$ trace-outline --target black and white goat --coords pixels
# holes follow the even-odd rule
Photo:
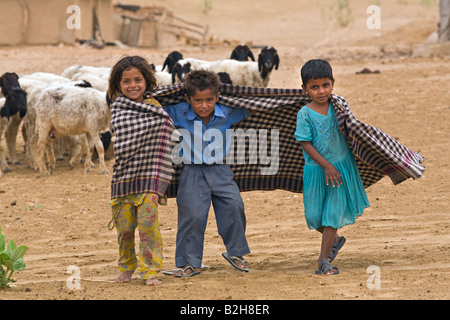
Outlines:
[[[225,72],[229,75],[231,80],[234,85],[257,87],[269,87],[272,71],[278,69],[280,60],[276,49],[272,47],[263,47],[258,57],[258,61],[239,61],[232,59],[226,59],[214,61],[209,61],[190,58],[179,60],[173,68],[172,77],[172,82],[184,82],[185,75],[192,70],[198,70],[202,69],[212,71],[217,73],[221,72]]]
[[[18,80],[19,78],[17,74],[13,72],[5,72],[0,78],[1,92],[5,98],[5,102],[0,111],[0,116],[7,118],[9,123],[5,130],[5,134],[6,142],[9,154],[9,159],[11,163],[18,163],[16,148],[16,141],[18,130],[23,118],[26,114],[27,110],[27,93],[21,88]]]
[[[176,51],[172,51],[166,58],[163,64],[161,71],[164,71],[167,66],[167,71],[168,73],[172,73],[173,68],[176,63],[180,60],[183,59],[183,55],[180,52]]]
[[[263,47],[259,55],[258,56],[258,70],[260,71],[262,80],[263,79],[267,79],[267,86],[270,80],[270,76],[273,69],[277,70],[278,69],[280,60],[277,51],[274,47],[268,46],[264,47]]]
[[[196,67],[192,68],[190,62],[186,59],[187,60],[182,59],[177,62],[174,66],[172,70],[171,76],[172,80],[172,84],[177,83],[182,83],[185,81],[185,77],[187,73],[188,73],[192,70],[196,70],[197,68]]]

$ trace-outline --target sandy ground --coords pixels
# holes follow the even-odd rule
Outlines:
[[[213,211],[210,216],[206,233],[204,261],[209,267],[196,277],[181,279],[160,275],[163,285],[158,287],[144,287],[136,273],[129,284],[116,284],[118,251],[116,232],[106,228],[112,214],[109,207],[110,176],[93,173],[84,175],[82,167],[68,170],[68,160],[58,162],[52,177],[41,177],[26,166],[22,138],[18,137],[21,165],[11,165],[12,171],[0,179],[0,224],[6,237],[30,248],[25,256],[26,268],[12,277],[17,280],[14,287],[0,291],[0,299],[39,300],[128,299],[207,300],[388,299],[449,299],[450,263],[449,207],[450,179],[449,161],[450,83],[449,46],[422,46],[426,39],[436,28],[438,17],[437,1],[384,1],[381,5],[382,25],[380,30],[369,30],[366,26],[368,1],[357,1],[352,6],[350,25],[341,28],[331,13],[335,10],[324,1],[233,1],[214,2],[208,15],[201,12],[205,1],[191,1],[191,6],[182,8],[180,1],[154,1],[170,8],[183,17],[208,24],[211,33],[221,38],[277,47],[281,59],[280,68],[273,73],[271,87],[299,87],[299,68],[306,60],[316,57],[327,58],[332,63],[336,79],[335,92],[347,98],[354,113],[359,119],[383,130],[426,158],[424,176],[417,181],[409,180],[395,186],[387,177],[366,190],[371,205],[354,225],[344,227],[339,233],[347,238],[347,242],[335,261],[341,274],[331,277],[314,275],[320,244],[319,233],[307,229],[303,213],[302,195],[283,191],[243,193],[247,217],[247,236],[252,253],[247,257],[252,266],[249,274],[236,271],[221,257],[224,247],[217,231]],[[12,71],[23,74],[41,71],[59,73],[72,64],[110,66],[124,54],[139,54],[160,65],[171,50],[177,49],[187,56],[209,59],[228,58],[232,48],[220,45],[197,47],[180,44],[170,48],[108,48],[101,50],[71,46],[0,47],[0,72]],[[175,199],[170,199],[167,207],[160,207],[160,220],[164,243],[164,269],[173,268],[177,219]],[[79,288],[72,289],[68,269],[71,265],[79,268],[81,280]],[[379,282],[371,281],[371,266],[379,267]],[[380,70],[379,74],[354,74],[365,67]],[[113,160],[107,162],[111,170]]]

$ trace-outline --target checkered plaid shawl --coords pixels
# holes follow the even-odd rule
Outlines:
[[[236,124],[231,128],[247,130],[253,129],[259,132],[264,129],[268,131],[267,150],[271,150],[271,134],[275,128],[279,130],[279,167],[277,173],[272,175],[261,175],[261,169],[271,166],[267,162],[263,163],[251,164],[246,160],[244,165],[234,161],[232,165],[227,160],[235,175],[235,180],[241,191],[284,189],[293,192],[302,192],[303,183],[302,178],[304,161],[301,145],[294,137],[296,125],[297,114],[301,107],[310,102],[310,98],[300,89],[257,88],[222,84],[220,90],[220,96],[219,103],[233,107],[252,109],[252,116]],[[352,113],[346,100],[340,96],[332,95],[331,101],[339,122],[339,126],[341,131],[347,139],[350,147],[354,154],[361,178],[366,188],[375,183],[385,176],[389,176],[393,183],[397,184],[409,178],[417,179],[422,175],[424,168],[421,164],[423,160],[421,155],[412,151],[379,129],[360,122]],[[184,101],[184,84],[179,84],[158,87],[153,96],[164,106],[171,105]],[[168,189],[168,197],[175,197],[182,165],[176,165],[173,179]],[[256,143],[251,145],[247,142],[245,147],[246,159],[250,153],[258,152]],[[234,150],[235,160],[239,153],[239,149],[235,138]]]
[[[175,128],[171,119],[156,101],[146,100],[149,104],[136,102],[121,95],[115,99],[111,107],[111,122],[115,135],[114,149],[115,155],[115,162],[113,166],[113,175],[111,181],[111,199],[125,196],[131,194],[149,192],[164,195],[171,180],[174,171],[171,158],[171,151],[175,143],[171,141],[171,136]]]

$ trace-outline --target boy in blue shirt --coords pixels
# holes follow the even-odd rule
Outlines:
[[[234,175],[230,167],[222,162],[231,141],[226,141],[226,131],[233,124],[247,118],[250,114],[249,110],[234,108],[218,104],[220,80],[217,74],[203,70],[191,71],[185,78],[186,102],[164,108],[170,116],[183,137],[182,142],[174,148],[173,161],[184,164],[183,170],[180,177],[177,195],[178,217],[178,224],[175,259],[176,267],[181,268],[174,276],[179,277],[186,277],[198,274],[202,264],[204,237],[209,209],[212,201],[217,223],[218,231],[224,242],[227,252],[221,255],[237,269],[243,271],[248,271],[249,263],[242,257],[250,252],[245,235],[246,221],[243,201],[238,187],[233,179]]]

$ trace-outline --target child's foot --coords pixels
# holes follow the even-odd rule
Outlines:
[[[233,267],[241,271],[249,272],[249,263],[241,256],[228,256],[228,255],[225,251],[222,255]]]
[[[127,283],[131,281],[131,278],[134,271],[122,271],[118,277],[117,276],[116,282],[121,283]]]
[[[248,269],[249,267],[249,263],[241,256],[237,257],[232,258],[233,262],[241,269]]]
[[[200,274],[200,271],[193,267],[189,265],[188,265],[179,270],[175,271],[175,277],[178,278],[191,277]]]
[[[319,263],[319,269],[315,271],[315,274],[317,274],[332,275],[339,274],[339,272],[338,268],[330,264],[331,263],[327,260],[329,259],[322,259]]]
[[[143,279],[143,281],[144,285],[151,286],[157,286],[162,284],[162,281],[159,280],[154,277],[150,277],[149,279]]]
[[[346,238],[342,236],[340,237],[337,236],[334,241],[331,248],[330,252],[328,256],[328,261],[331,262],[334,260],[338,253],[341,248],[342,248],[346,241]]]

